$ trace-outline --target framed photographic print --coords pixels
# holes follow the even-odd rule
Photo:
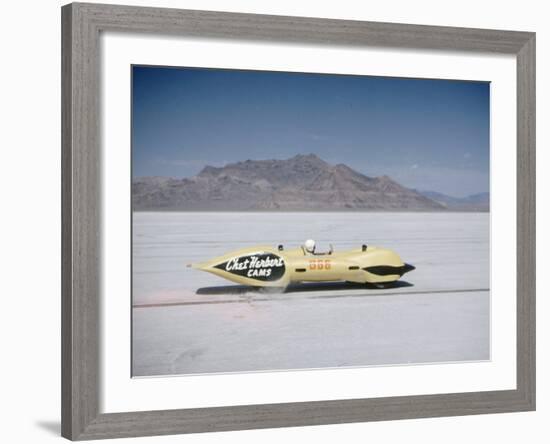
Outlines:
[[[534,410],[535,402],[535,37],[533,33],[76,3],[63,7],[63,157],[62,435],[73,440],[384,420]]]

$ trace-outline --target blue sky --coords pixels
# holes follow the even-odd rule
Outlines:
[[[149,176],[189,177],[195,175],[206,165],[221,166],[228,163],[250,159],[284,159],[299,154],[314,153],[330,163],[344,163],[368,176],[388,175],[407,187],[440,192],[454,196],[463,196],[489,190],[489,111],[490,83],[461,81],[227,70],[133,66],[132,99],[132,164],[134,177]]]

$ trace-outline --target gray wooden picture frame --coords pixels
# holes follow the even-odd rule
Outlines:
[[[62,436],[74,440],[296,426],[535,410],[535,33],[291,17],[76,3],[62,7]],[[99,99],[100,55],[99,34],[104,31],[164,34],[261,41],[278,41],[347,46],[371,46],[511,54],[517,59],[517,386],[515,390],[290,403],[115,413],[99,412],[100,256],[100,104]]]

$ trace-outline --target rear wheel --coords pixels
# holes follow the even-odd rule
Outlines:
[[[395,282],[397,281],[390,281],[392,282],[378,283],[374,283],[366,282],[365,284],[368,288],[379,289],[384,289],[391,288],[395,287]]]

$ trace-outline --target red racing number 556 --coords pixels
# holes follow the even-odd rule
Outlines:
[[[331,266],[331,262],[330,260],[322,259],[316,259],[318,260],[313,260],[309,261],[309,269],[312,270],[330,270]]]

